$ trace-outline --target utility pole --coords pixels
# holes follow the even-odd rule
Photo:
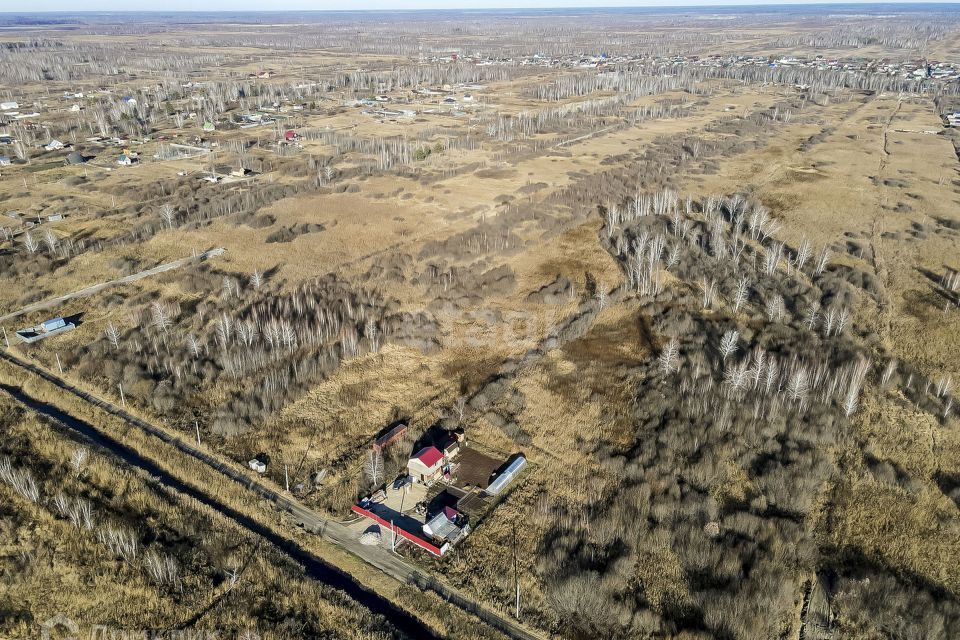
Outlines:
[[[198,422],[196,419],[195,422],[196,435],[198,447],[201,446],[201,440]]]
[[[519,572],[517,550],[517,536],[516,525],[514,522],[513,529],[513,560],[515,577],[516,599],[516,603],[515,616],[518,621],[520,618],[520,595]]]
[[[405,483],[404,485],[401,489],[402,494],[401,497],[401,501],[400,505],[399,512],[402,516],[403,510],[403,504],[406,496],[408,492],[408,487]]]
[[[391,520],[392,542],[392,546],[391,550],[395,553],[396,543],[396,528],[393,521]]]
[[[9,342],[5,328],[4,326],[3,329],[3,334],[6,347],[8,350],[10,347]]]
[[[288,465],[284,463],[285,481],[286,490],[289,494],[290,489],[289,484]]]
[[[123,404],[124,409],[126,409],[126,406],[125,399],[122,387],[122,383],[118,383],[118,386],[121,398],[122,406]]]
[[[64,374],[62,366],[58,353],[55,354],[58,367],[61,376]]]
[[[520,618],[520,587],[519,582],[517,582],[516,589],[516,617],[518,621]]]

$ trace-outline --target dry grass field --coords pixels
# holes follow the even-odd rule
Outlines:
[[[269,461],[260,481],[334,521],[351,520],[350,507],[406,471],[409,457],[436,433],[462,433],[470,449],[500,461],[522,453],[528,466],[441,558],[400,545],[399,558],[538,638],[947,639],[960,636],[960,419],[953,398],[960,376],[960,138],[946,116],[960,110],[960,14],[948,6],[867,10],[587,11],[504,14],[400,13],[387,22],[362,14],[211,15],[202,27],[173,16],[94,16],[29,24],[0,15],[0,103],[0,157],[0,318],[8,352],[205,450],[245,472],[252,457]],[[410,634],[316,577],[283,550],[210,507],[171,491],[122,462],[92,450],[81,472],[70,471],[75,438],[24,409],[18,389],[105,430],[175,476],[340,568],[444,638],[502,637],[463,608],[388,577],[359,557],[313,536],[190,460],[8,363],[2,363],[0,470],[0,637],[35,637],[38,624],[58,612],[89,626],[255,631],[265,638],[387,638]],[[28,345],[14,333],[59,315],[77,327]],[[372,442],[398,421],[410,426],[371,473]],[[224,251],[145,278],[121,279],[218,247]],[[104,530],[132,531],[140,547],[134,556]],[[81,498],[101,519],[87,527],[75,512]],[[56,299],[103,282],[109,286],[65,300]]]
[[[38,626],[60,614],[79,624],[84,634],[98,627],[108,634],[136,634],[142,629],[191,628],[202,632],[282,638],[291,635],[367,639],[391,637],[383,621],[365,615],[335,591],[319,587],[282,554],[195,502],[178,500],[144,474],[136,473],[21,410],[5,398],[2,404],[4,435],[1,460],[16,472],[29,472],[40,497],[34,501],[11,485],[3,484],[3,560],[0,568],[5,580],[3,634],[7,637],[36,637]],[[133,531],[138,542],[123,546],[116,540]]]

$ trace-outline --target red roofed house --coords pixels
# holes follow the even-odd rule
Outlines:
[[[423,483],[430,483],[440,477],[444,463],[444,455],[440,450],[433,446],[429,446],[422,449],[409,459],[408,464],[408,473],[417,481]]]

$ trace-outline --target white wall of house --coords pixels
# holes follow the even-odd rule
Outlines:
[[[415,480],[422,481],[425,479],[431,479],[438,474],[443,464],[443,460],[440,460],[434,467],[428,467],[422,463],[418,458],[411,458],[408,462],[408,471],[409,475],[413,476]]]

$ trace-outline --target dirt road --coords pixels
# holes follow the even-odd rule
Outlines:
[[[421,571],[408,563],[401,557],[383,548],[363,545],[347,526],[327,519],[290,497],[249,476],[244,472],[155,425],[151,424],[41,368],[4,351],[0,351],[0,358],[115,416],[170,445],[179,451],[202,462],[288,513],[293,521],[307,530],[341,546],[372,566],[401,582],[434,592],[447,601],[515,640],[543,640],[543,636],[533,632],[513,620],[488,609],[440,580]],[[297,553],[291,554],[299,562],[311,562],[327,571],[334,569],[353,583],[362,598],[381,597],[368,591],[347,574],[324,563],[299,547],[294,541],[245,516],[237,514],[200,488],[190,487],[191,494],[209,504],[239,524],[262,535],[265,529],[271,532],[273,542],[286,551],[292,546]],[[97,435],[100,446],[113,445],[124,448],[129,462],[156,466],[87,422],[69,416],[51,405],[34,402],[5,389],[22,403],[89,438],[91,431]],[[384,604],[374,601],[370,609],[386,615],[399,628],[413,623],[400,615],[411,616],[401,610],[392,613],[376,610]],[[413,637],[432,638],[432,633],[424,632]],[[180,480],[172,479],[180,485],[185,486]]]
[[[0,317],[0,323],[25,314],[58,306],[72,299],[89,296],[114,286],[129,283],[161,273],[182,267],[194,262],[202,261],[221,255],[226,251],[222,246],[194,256],[190,256],[167,263],[117,279],[97,284],[57,297],[31,304]]]

